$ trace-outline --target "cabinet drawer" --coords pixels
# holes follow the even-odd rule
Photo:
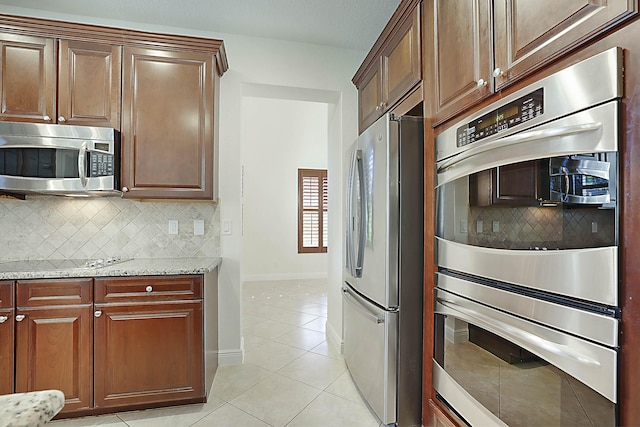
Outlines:
[[[12,308],[14,304],[13,295],[13,281],[0,281],[0,308]]]
[[[92,279],[88,278],[83,278],[79,279],[53,279],[31,280],[21,280],[17,281],[17,307],[34,307],[39,306],[62,305],[91,304],[92,300]]]
[[[95,278],[95,303],[142,301],[190,300],[202,298],[202,290],[203,280],[201,275],[194,276],[165,276],[106,278]]]

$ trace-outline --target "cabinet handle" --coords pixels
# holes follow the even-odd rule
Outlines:
[[[44,121],[51,121],[51,117],[47,115],[46,114],[43,118]]]
[[[377,112],[380,112],[382,109],[378,104],[375,108],[376,113]]]
[[[122,188],[122,192],[128,192],[129,190],[129,188],[125,186]]]
[[[15,320],[19,322],[25,319],[25,315],[21,314],[17,315],[16,314]]]
[[[8,320],[8,316],[0,316],[0,324],[3,323]]]
[[[153,287],[150,285],[148,285],[145,289],[147,293],[149,293],[153,291]]]
[[[99,317],[102,315],[102,311],[100,310],[96,310],[94,313],[94,317],[98,318]]]
[[[66,120],[63,116],[59,116],[58,118],[58,122],[61,123],[66,121]]]
[[[493,72],[493,77],[495,77],[496,78],[501,76],[504,75],[504,71],[502,70],[498,67],[499,68],[495,68]]]
[[[479,88],[479,89],[484,87],[487,86],[487,81],[486,81],[483,79],[479,79],[477,82],[477,88]]]

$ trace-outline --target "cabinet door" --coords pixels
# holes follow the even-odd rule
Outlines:
[[[49,389],[62,390],[66,398],[62,412],[67,412],[90,408],[92,404],[93,350],[92,345],[93,312],[91,304],[81,306],[47,307],[24,309],[20,308],[16,309],[16,392],[25,392]]]
[[[383,94],[382,89],[382,64],[381,59],[378,59],[364,77],[358,91],[359,119],[359,132],[361,133],[379,118],[382,114],[384,106],[382,99]]]
[[[499,88],[518,77],[540,67],[550,60],[567,52],[597,35],[601,31],[637,14],[637,2],[622,0],[597,1],[589,0],[539,0],[534,2],[526,0],[495,0],[494,6],[495,26],[495,45],[496,83]]]
[[[426,38],[433,41],[426,47],[425,54],[433,61],[432,80],[436,125],[491,93],[492,87],[492,43],[490,5],[490,0],[474,0],[464,1],[434,0],[431,4],[425,2],[425,24],[427,28],[433,23],[433,36]]]
[[[461,423],[457,424],[450,419],[434,404],[432,400],[429,400],[427,410],[425,416],[426,420],[425,425],[433,427],[456,427],[459,425],[464,425]]]
[[[0,309],[0,395],[5,394],[9,394],[14,392],[14,331],[15,324],[14,319],[14,313],[13,309]]]
[[[212,55],[198,52],[181,52],[133,47],[125,47],[123,57],[122,156],[122,183],[128,190],[124,196],[130,198],[189,199],[213,199],[213,166],[214,140],[213,119],[215,75]]]
[[[469,179],[470,191],[470,204],[476,206],[503,205],[534,206],[538,204],[539,163],[534,160],[499,167],[473,174]]]
[[[9,34],[0,34],[0,120],[7,121],[19,121],[51,123],[55,117],[56,81],[55,44],[53,39],[42,38]]]
[[[14,335],[15,331],[14,314],[14,288],[13,281],[1,281],[0,284],[0,395],[14,393]]]
[[[383,67],[383,101],[386,108],[392,106],[404,96],[417,83],[421,80],[421,71],[422,65],[421,61],[420,34],[420,5],[418,4],[392,38],[382,55]]]
[[[60,40],[59,47],[58,117],[56,121],[60,124],[98,126],[120,129],[120,111],[121,63],[121,46],[75,41]]]
[[[95,407],[111,407],[198,398],[204,398],[203,334],[202,300],[193,302],[133,304],[112,304],[96,305],[95,324]]]

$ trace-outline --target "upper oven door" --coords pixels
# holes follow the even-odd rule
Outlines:
[[[470,148],[437,164],[436,202],[437,206],[436,244],[438,267],[610,306],[618,306],[617,277],[617,166],[619,102],[615,100],[531,129]]]

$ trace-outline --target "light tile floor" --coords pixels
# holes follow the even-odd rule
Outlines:
[[[51,423],[52,427],[79,427],[90,426],[113,427],[205,427],[209,426],[232,427],[272,426],[303,427],[325,426],[340,427],[377,427],[378,422],[365,405],[354,386],[341,354],[326,340],[325,327],[327,312],[326,282],[321,280],[302,281],[246,282],[243,288],[243,330],[245,349],[245,364],[219,367],[207,403],[58,421]]]

